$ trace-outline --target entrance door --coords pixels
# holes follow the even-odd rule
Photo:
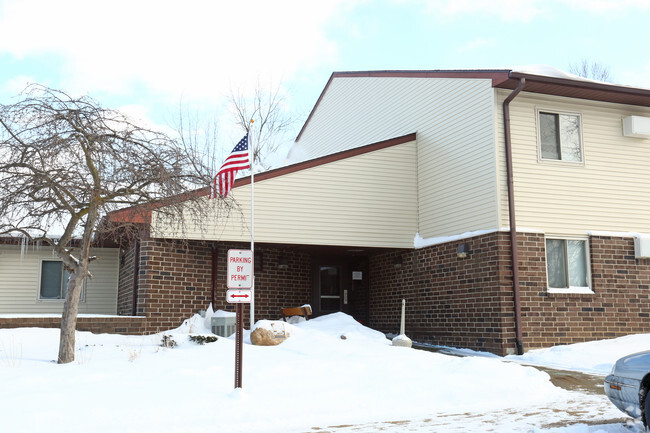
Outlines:
[[[369,310],[368,256],[312,256],[312,309],[315,316],[323,315],[341,311],[352,316],[362,323],[367,322]]]
[[[343,287],[342,280],[343,273],[341,265],[331,265],[319,264],[317,271],[318,274],[316,278],[317,287],[317,314],[326,314],[338,311],[341,311],[344,299],[341,298],[345,295]]]
[[[368,318],[369,298],[368,271],[368,256],[312,256],[312,297],[311,306],[315,316],[323,315],[341,311],[351,315],[358,321],[367,322]]]

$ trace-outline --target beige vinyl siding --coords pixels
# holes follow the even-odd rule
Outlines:
[[[64,300],[39,300],[39,285],[42,259],[57,260],[50,249],[44,246],[28,246],[25,255],[21,255],[21,247],[13,245],[0,245],[0,303],[0,313],[62,313]],[[101,258],[91,263],[90,270],[95,278],[87,281],[85,298],[79,305],[79,313],[116,314],[117,310],[117,297],[119,254],[118,249],[92,249],[91,254]]]
[[[650,232],[650,140],[622,136],[622,118],[629,115],[650,116],[650,109],[640,107],[551,96],[531,94],[523,92],[511,103],[511,114],[516,214],[518,227],[539,229],[547,233],[563,235],[584,235],[587,231]],[[583,163],[541,160],[538,156],[537,123],[537,113],[540,109],[545,111],[576,113],[580,115],[583,143]],[[505,165],[503,153],[503,130],[501,121],[498,134],[501,172],[500,176],[502,225],[508,225]],[[499,90],[497,111],[502,117],[502,102],[509,92]]]
[[[494,139],[494,95],[490,80],[479,79],[406,78],[369,77],[338,77],[333,79],[299,140],[292,149],[290,160],[309,159],[411,133],[417,131],[418,153],[419,221],[418,232],[424,237],[444,236],[475,230],[498,228],[497,191]]]
[[[255,183],[255,241],[273,243],[378,247],[413,247],[413,241],[416,230],[416,142],[411,142],[337,161]],[[213,218],[223,212],[212,212],[213,217],[203,221],[201,226],[204,231],[197,227],[185,233],[174,233],[155,213],[153,221],[154,236],[198,239],[250,241],[250,184],[234,189],[233,196],[242,209],[232,211],[227,218]],[[217,200],[212,200],[211,205],[218,205]]]

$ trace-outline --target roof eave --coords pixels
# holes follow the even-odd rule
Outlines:
[[[636,88],[601,82],[554,77],[512,71],[509,75],[511,79],[494,86],[498,88],[514,89],[522,78],[526,79],[525,92],[535,93],[598,101],[650,107],[650,89]]]

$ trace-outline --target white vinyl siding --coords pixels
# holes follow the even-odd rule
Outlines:
[[[490,80],[482,79],[355,77],[338,77],[333,79],[299,140],[295,144],[290,154],[290,160],[309,159],[411,133],[417,131],[419,218],[418,231],[422,238],[451,235],[468,231],[498,228],[496,158],[494,144],[494,94]]]
[[[23,256],[20,247],[15,245],[0,245],[0,273],[3,277],[0,281],[0,313],[61,313],[63,306],[64,300],[39,299],[42,261],[58,260],[49,248],[42,246],[28,246]],[[90,270],[94,278],[87,280],[84,299],[79,305],[79,313],[116,314],[117,310],[117,297],[119,256],[118,249],[92,249],[91,254],[101,258],[91,264]]]
[[[412,248],[416,225],[417,203],[416,172],[416,142],[410,142],[295,172],[255,183],[254,196],[255,216],[255,241],[272,243],[380,247],[397,247]],[[201,221],[201,226],[182,232],[175,233],[154,214],[153,225],[154,236],[198,239],[250,241],[250,184],[234,189],[232,194],[241,209],[232,209],[229,215],[215,210],[207,219]],[[215,206],[219,204],[216,199],[210,202]]]
[[[622,136],[622,118],[629,115],[650,116],[650,109],[641,107],[526,93],[522,92],[510,105],[517,226],[562,235],[584,235],[587,231],[650,232],[650,169],[650,140]],[[536,114],[539,110],[552,110],[557,112],[580,113],[582,128],[583,164],[538,161]],[[501,226],[508,226],[506,177],[502,120],[502,101],[511,92],[498,90],[497,110],[499,170]]]

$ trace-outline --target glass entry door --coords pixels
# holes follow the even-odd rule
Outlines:
[[[318,275],[318,295],[319,309],[322,315],[323,314],[329,313],[341,310],[341,295],[342,291],[341,276],[342,275],[341,266],[320,265]]]

